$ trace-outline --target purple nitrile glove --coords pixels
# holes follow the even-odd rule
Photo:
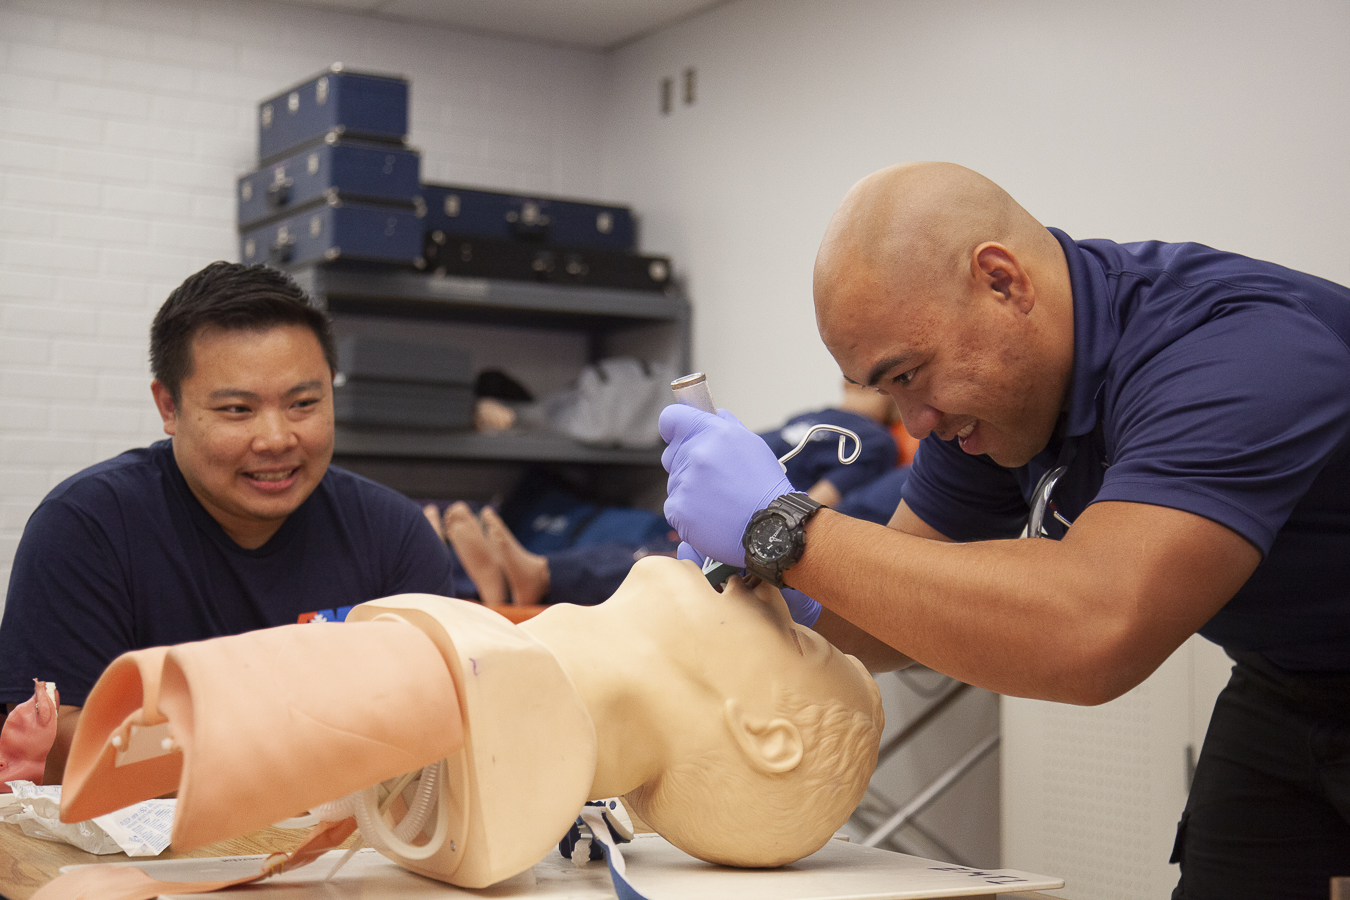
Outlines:
[[[788,587],[784,587],[781,592],[794,622],[809,628],[813,627],[819,616],[822,608],[820,603],[798,590]]]
[[[706,558],[687,543],[682,541],[678,546],[676,555],[678,559],[692,561],[701,568],[704,564]]]
[[[731,413],[720,409],[717,416],[675,403],[663,409],[659,421],[661,436],[669,443],[662,456],[662,464],[670,474],[664,511],[668,522],[697,551],[721,562],[740,567],[744,566],[744,549],[740,540],[752,515],[780,495],[794,490],[772,452],[762,438],[745,428]]]

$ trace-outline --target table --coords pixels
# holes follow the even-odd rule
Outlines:
[[[121,853],[102,856],[89,853],[67,844],[41,840],[24,835],[17,825],[0,822],[0,898],[7,900],[26,900],[42,886],[55,877],[63,866],[129,861],[128,857]],[[165,851],[154,860],[230,856],[250,854],[265,854],[293,849],[306,831],[268,827],[252,834],[185,852]],[[346,847],[355,842],[354,837],[341,846]]]
[[[835,841],[810,858],[784,870],[734,870],[708,866],[684,856],[656,835],[642,835],[624,850],[634,886],[654,896],[690,896],[687,879],[696,878],[698,896],[735,896],[748,900],[763,897],[817,896],[810,891],[829,885],[825,892],[833,898],[865,895],[849,889],[845,882],[866,877],[859,869],[879,861],[916,861],[913,857]],[[400,898],[546,897],[614,898],[605,868],[599,863],[578,871],[566,860],[550,858],[512,880],[482,891],[468,891],[426,879],[398,867],[371,850],[362,849],[334,880],[313,894],[327,898],[365,897]],[[0,895],[9,900],[27,900],[65,865],[127,862],[125,855],[94,856],[70,846],[27,837],[14,825],[0,823]],[[304,832],[270,827],[259,832],[185,853],[166,852],[151,860],[141,860],[156,877],[177,879],[185,873],[154,871],[162,860],[182,860],[266,853],[293,848]],[[311,894],[298,891],[295,882],[319,882],[332,866],[326,858],[310,866],[226,896],[245,896],[258,900],[273,896],[302,900]],[[981,894],[979,900],[1056,900],[1050,895],[1030,891],[1011,894]],[[259,860],[242,861],[245,871],[257,871]],[[674,893],[657,893],[661,887],[674,888]],[[222,867],[237,864],[222,860]],[[220,877],[190,874],[185,877]],[[341,850],[330,853],[335,860]]]

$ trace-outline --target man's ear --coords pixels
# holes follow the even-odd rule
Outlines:
[[[744,755],[753,767],[767,774],[782,774],[793,770],[800,764],[804,753],[801,733],[795,724],[787,718],[757,719],[745,715],[737,699],[727,698],[724,709],[724,717],[729,730]]]
[[[177,416],[176,405],[168,388],[158,380],[154,380],[151,385],[151,389],[157,409],[163,421],[165,433],[171,436],[175,434]]]
[[[986,242],[977,246],[971,256],[972,275],[978,284],[1001,295],[1023,313],[1030,312],[1034,304],[1034,294],[1028,274],[1014,253],[1004,245],[994,242]]]

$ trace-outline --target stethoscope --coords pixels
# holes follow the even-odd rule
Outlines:
[[[1050,538],[1045,528],[1045,519],[1047,512],[1067,529],[1073,524],[1059,512],[1052,499],[1053,491],[1072,463],[1076,452],[1076,442],[1066,438],[1055,465],[1041,477],[1032,493],[1030,512],[1025,536],[1029,538]]]

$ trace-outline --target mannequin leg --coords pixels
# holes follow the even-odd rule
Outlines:
[[[517,605],[531,605],[540,603],[549,590],[550,582],[550,572],[547,558],[529,551],[519,543],[499,516],[489,507],[484,507],[480,515],[488,549],[509,584],[513,602]]]
[[[444,516],[444,528],[446,537],[467,572],[477,586],[479,598],[485,605],[492,606],[504,605],[510,602],[506,580],[500,567],[494,559],[484,535],[482,526],[469,507],[464,502],[456,502],[446,509]]]

